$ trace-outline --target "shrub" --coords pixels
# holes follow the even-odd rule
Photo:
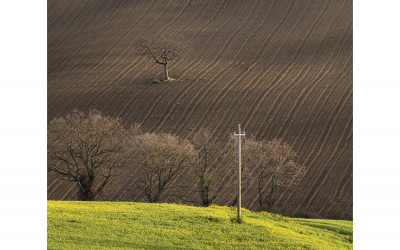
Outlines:
[[[256,211],[257,212],[265,211],[270,213],[279,214],[285,215],[284,211],[283,211],[280,209],[276,208],[272,206],[261,206],[257,208]]]
[[[168,78],[170,79],[166,80],[162,78],[163,79],[156,79],[151,83],[155,84],[164,83],[168,83],[176,81],[176,79],[172,78]]]
[[[304,211],[303,209],[300,209],[296,211],[292,216],[292,217],[299,218],[321,218],[321,217],[315,214],[308,212]]]

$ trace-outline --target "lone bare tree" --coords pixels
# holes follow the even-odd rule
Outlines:
[[[264,191],[266,194],[266,202],[269,207],[273,206],[280,194],[295,187],[304,176],[304,167],[296,163],[297,154],[289,145],[280,140],[275,139],[271,141],[257,141],[249,137],[244,144],[244,164],[257,169],[257,184],[259,200],[259,204],[261,207],[264,203],[263,198]]]
[[[48,170],[58,173],[64,180],[77,183],[81,192],[82,200],[88,201],[93,200],[102,193],[114,173],[115,169],[120,167],[124,162],[123,154],[125,150],[123,140],[126,136],[127,131],[122,127],[120,119],[103,116],[98,110],[91,110],[88,115],[75,110],[61,118],[56,118],[50,122],[48,129]]]
[[[132,168],[138,169],[140,186],[143,190],[144,195],[147,197],[148,202],[159,202],[166,190],[174,192],[179,185],[171,185],[175,180],[184,175],[191,165],[195,154],[192,144],[187,140],[182,139],[174,135],[161,133],[162,134],[147,133],[135,137],[131,139],[130,144],[133,150],[130,153],[133,163]]]
[[[172,61],[179,57],[183,56],[187,49],[187,47],[181,36],[165,36],[167,37],[157,40],[144,39],[139,42],[139,46],[145,54],[149,55],[157,64],[163,65],[165,77],[165,81],[169,80],[168,68],[168,64]]]
[[[215,164],[217,156],[219,155],[219,147],[217,143],[213,142],[212,138],[212,134],[210,130],[202,128],[198,132],[192,139],[193,144],[197,154],[196,160],[194,164],[194,171],[199,181],[198,191],[201,199],[202,206],[209,206],[217,196],[218,193],[213,189],[213,185],[216,180],[217,174],[214,169],[213,173],[209,172],[212,170],[212,164]]]

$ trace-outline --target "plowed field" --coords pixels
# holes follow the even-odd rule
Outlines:
[[[334,214],[352,214],[353,169],[352,164],[352,99],[353,94],[352,73],[352,1],[344,0],[255,0],[251,1],[231,0],[227,1],[169,0],[124,0],[64,1],[48,0],[48,120],[65,115],[75,108],[84,111],[95,108],[108,115],[121,117],[126,125],[141,121],[145,130],[155,132],[170,132],[185,137],[202,127],[210,128],[216,140],[224,140],[240,122],[247,133],[259,139],[282,138],[298,152],[300,163],[306,166],[307,174],[298,191],[291,195],[283,194],[278,201],[285,206],[327,216]],[[136,40],[146,36],[162,36],[168,34],[182,34],[193,46],[187,57],[171,62],[169,75],[181,81],[169,84],[151,84],[153,80],[163,76],[163,69],[149,58],[138,53],[135,44]],[[122,174],[112,181],[102,199],[113,200],[136,200],[139,194],[133,187],[134,177]],[[76,199],[78,190],[73,184],[61,181],[55,174],[48,173],[48,199]],[[258,207],[256,186],[250,180],[243,188],[243,206],[252,209]],[[233,166],[217,184],[220,191],[226,185],[235,181],[235,174]],[[235,198],[235,192],[220,193],[216,204],[229,205]]]

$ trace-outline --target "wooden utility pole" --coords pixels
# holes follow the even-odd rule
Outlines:
[[[244,130],[242,135],[241,130],[241,126],[242,125],[238,124],[238,133],[237,135],[235,131],[233,132],[234,136],[238,136],[238,188],[237,207],[237,222],[240,223],[241,221],[241,136],[245,136],[245,132]]]

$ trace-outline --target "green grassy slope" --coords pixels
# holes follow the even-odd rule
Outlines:
[[[48,249],[106,249],[131,248],[154,249],[213,249],[217,248],[236,249],[262,248],[275,249],[299,248],[314,249],[321,249],[352,248],[352,233],[353,227],[351,221],[337,221],[317,219],[297,219],[283,217],[266,213],[262,214],[243,210],[244,223],[240,224],[233,222],[237,212],[227,207],[212,207],[206,208],[169,204],[156,204],[121,202],[104,202],[48,201]]]

